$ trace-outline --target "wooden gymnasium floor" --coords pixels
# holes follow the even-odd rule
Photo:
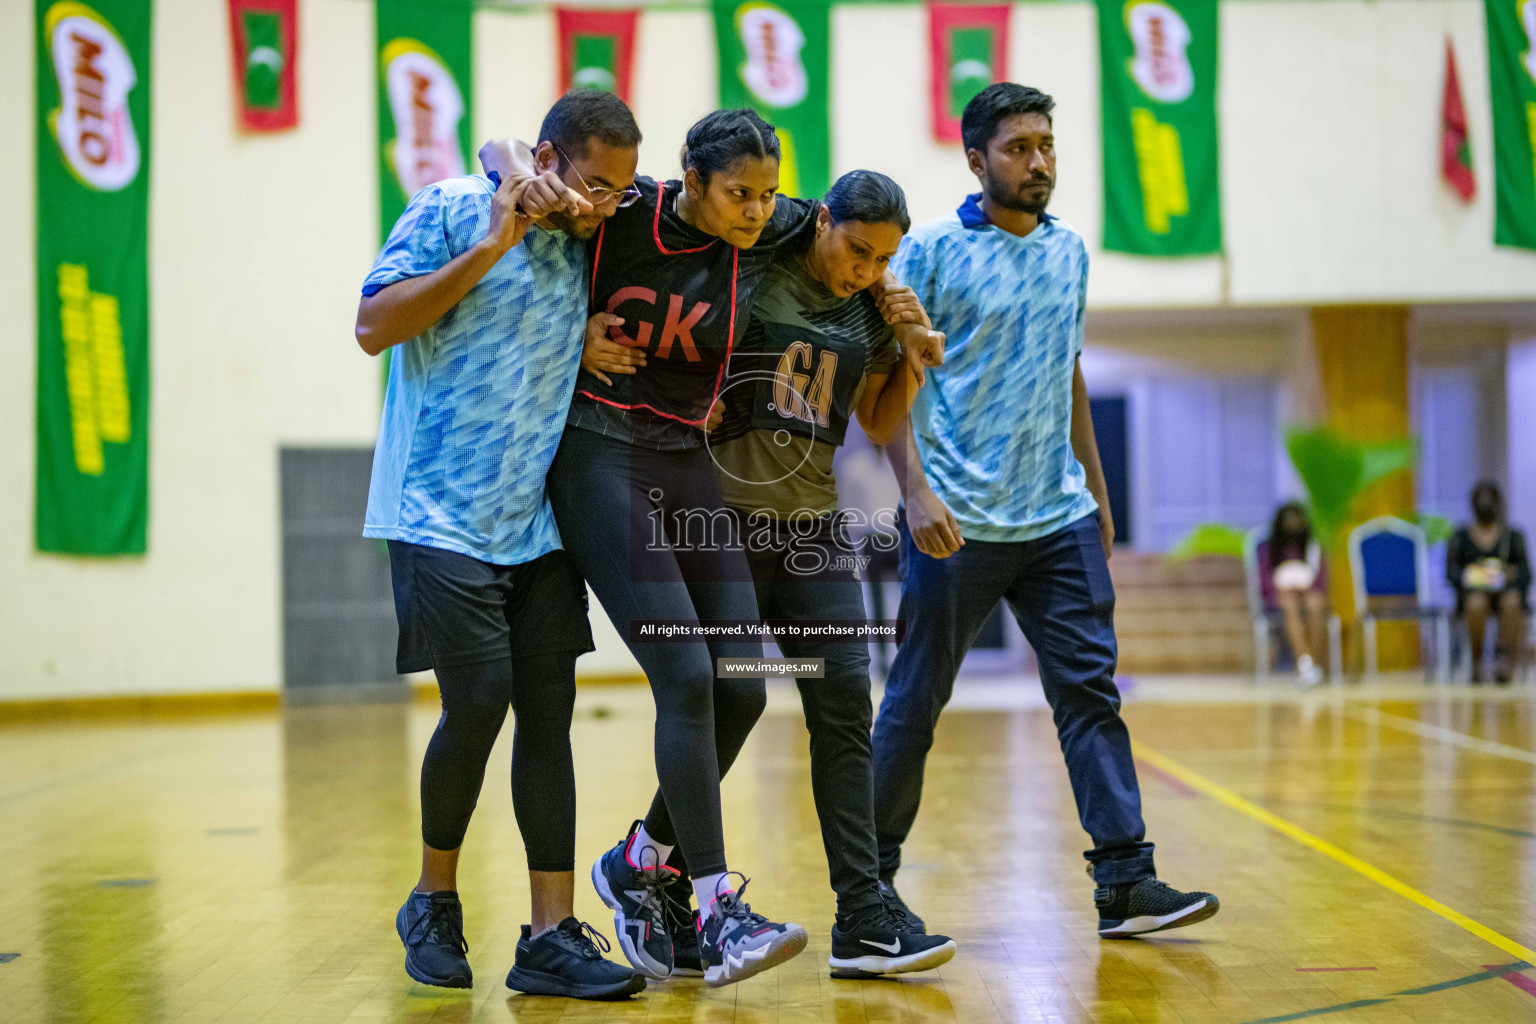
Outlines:
[[[1139,744],[1146,810],[1163,877],[1178,886],[1216,889],[1224,907],[1213,922],[1142,941],[1099,942],[1076,816],[1052,728],[1033,685],[975,684],[946,715],[930,765],[928,794],[901,878],[904,893],[934,926],[957,937],[961,953],[943,970],[898,981],[832,982],[826,972],[832,906],[809,787],[805,736],[792,691],[780,690],[725,788],[731,862],[752,874],[751,902],[809,926],[812,946],[795,962],[738,986],[706,991],[696,979],[659,984],[622,1006],[520,997],[502,987],[526,904],[522,855],[506,788],[509,745],[497,747],[461,875],[476,987],[455,994],[412,984],[403,972],[392,916],[416,876],[416,769],[436,715],[433,704],[329,707],[240,715],[12,724],[0,728],[0,1019],[8,1022],[467,1021],[897,1022],[906,1020],[1159,1022],[1536,1022],[1536,852],[1536,693],[1396,684],[1299,696],[1283,685],[1145,679],[1128,690],[1127,717]],[[579,857],[596,855],[644,808],[652,787],[650,706],[643,688],[583,688],[574,734],[580,791]],[[578,875],[578,913],[611,935],[611,919]]]

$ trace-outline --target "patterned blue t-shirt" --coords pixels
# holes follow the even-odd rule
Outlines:
[[[447,314],[417,338],[394,347],[375,454],[364,535],[442,548],[502,566],[525,563],[561,547],[545,488],[545,477],[563,432],[581,354],[587,304],[584,244],[562,232],[532,229]],[[472,176],[443,180],[417,192],[396,224],[362,289],[369,296],[391,283],[437,271],[486,235],[494,187],[486,177]]]
[[[938,329],[947,333],[945,365],[930,372],[912,407],[911,419],[923,468],[932,488],[954,515],[965,538],[986,541],[1024,541],[1052,534],[1097,509],[1070,443],[1073,367],[1082,348],[1088,260],[1085,245],[1075,229],[1044,213],[1037,228],[1022,238],[989,223],[979,208],[979,194],[969,198],[956,213],[919,226],[904,239],[891,270],[917,293]]]

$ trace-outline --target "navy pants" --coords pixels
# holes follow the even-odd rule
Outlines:
[[[947,559],[934,559],[918,551],[902,517],[900,524],[903,577],[900,614],[906,626],[873,730],[876,827],[882,877],[893,877],[920,803],[925,762],[941,711],[949,699],[963,658],[998,600],[1006,600],[1038,658],[1045,696],[1051,707],[1082,824],[1095,846],[1085,853],[1098,885],[1127,884],[1155,874],[1152,843],[1145,842],[1139,790],[1127,729],[1119,713],[1120,699],[1113,681],[1117,652],[1113,625],[1114,593],[1100,536],[1097,511],[1052,534],[1031,541],[1000,543],[971,540]]]

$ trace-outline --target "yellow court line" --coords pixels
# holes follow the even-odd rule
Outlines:
[[[1156,751],[1138,743],[1133,743],[1135,755],[1191,787],[1243,814],[1317,851],[1500,949],[1528,963],[1536,963],[1536,952],[1436,900],[1337,846],[1270,812],[1232,791]]]

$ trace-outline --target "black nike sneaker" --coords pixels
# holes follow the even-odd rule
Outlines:
[[[699,946],[707,986],[716,987],[741,981],[785,962],[804,950],[809,938],[804,928],[794,923],[778,924],[754,912],[740,897],[749,882],[744,876],[740,891],[728,891],[717,897],[708,913],[700,917]]]
[[[673,943],[673,967],[671,973],[673,977],[704,977],[704,968],[700,957],[699,936],[694,914],[690,904],[691,888],[678,882],[668,887],[664,893],[664,909]]]
[[[593,863],[592,880],[598,895],[614,913],[614,928],[621,950],[632,965],[647,977],[660,980],[670,976],[673,965],[673,945],[663,909],[664,888],[678,877],[678,872],[660,862],[655,848],[648,845],[634,850],[637,829],[642,822],[636,820],[626,838]]]
[[[897,892],[892,881],[880,880],[879,885],[879,891],[882,899],[892,911],[906,918],[909,929],[917,933],[922,933],[926,931],[926,923],[908,907]]]
[[[429,894],[413,891],[397,913],[397,932],[406,949],[405,968],[410,977],[424,984],[454,988],[471,988],[472,973],[466,956],[468,949],[463,933],[462,907],[457,892],[442,891]]]
[[[928,970],[947,962],[955,955],[956,945],[948,936],[927,934],[912,929],[909,918],[894,911],[882,900],[837,921],[832,928],[832,951],[828,962],[833,978],[860,978]]]
[[[1102,938],[1122,938],[1194,924],[1214,916],[1219,909],[1219,901],[1213,894],[1202,892],[1186,893],[1173,889],[1153,876],[1131,884],[1100,887],[1095,890],[1094,899],[1100,917],[1098,933]]]
[[[607,940],[588,925],[571,916],[552,929],[533,939],[529,925],[523,925],[513,967],[506,978],[506,987],[526,994],[560,996],[596,1000],[620,999],[638,993],[647,986],[644,976],[630,968],[605,959],[601,954],[611,949]]]

